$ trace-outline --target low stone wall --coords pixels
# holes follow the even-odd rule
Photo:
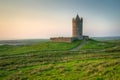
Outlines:
[[[75,40],[77,38],[67,37],[54,37],[49,39],[53,42],[71,42]]]
[[[49,39],[53,42],[72,42],[77,39],[80,40],[86,40],[90,38],[87,36],[82,36],[78,37],[54,37]]]
[[[89,38],[89,36],[83,36],[84,41],[85,40],[88,40]]]
[[[82,40],[88,40],[90,38],[87,36],[80,36],[78,37],[77,38],[77,39]]]

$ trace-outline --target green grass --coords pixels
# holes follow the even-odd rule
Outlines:
[[[37,80],[41,79],[42,80],[60,80],[58,79],[67,80],[76,80],[80,79],[85,80],[105,80],[119,80],[120,78],[119,73],[120,75],[120,53],[118,52],[114,52],[109,53],[107,52],[97,53],[93,53],[79,54],[79,52],[63,52],[57,53],[59,52],[56,52],[52,53],[47,53],[44,55],[40,53],[37,53],[37,55],[32,55],[28,57],[29,56],[20,57],[8,58],[4,58],[0,59],[0,80],[10,80],[15,79],[19,80],[26,79],[33,80],[33,79]],[[53,55],[48,55],[51,54]],[[60,55],[57,55],[58,54]]]
[[[115,42],[115,41],[106,42],[102,42],[91,40],[89,40],[88,43],[81,48],[80,51],[67,51],[69,50],[81,43],[81,41],[76,41],[72,43],[58,43],[48,42],[37,44],[32,45],[28,46],[0,46],[0,80],[120,80],[120,45],[119,41]],[[81,50],[85,50],[84,51],[88,49],[97,50],[101,50],[105,48],[107,50],[103,52],[90,52],[88,51],[83,53]],[[104,43],[105,45],[102,44]],[[91,44],[91,48],[90,46]]]
[[[77,40],[71,43],[63,42],[49,42],[37,43],[32,45],[18,46],[10,46],[6,45],[4,46],[0,46],[0,56],[11,55],[16,54],[20,54],[33,53],[43,51],[61,51],[70,50],[75,47],[79,45],[82,41]]]
[[[110,48],[116,46],[117,44],[110,42],[97,41],[90,39],[89,39],[87,43],[86,42],[86,46],[85,44],[82,48],[79,49],[82,50],[100,50]]]

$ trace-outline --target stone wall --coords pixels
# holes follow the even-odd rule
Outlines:
[[[88,40],[89,38],[89,36],[83,36],[84,41],[85,40]]]
[[[76,22],[74,18],[72,20],[72,37],[76,37]]]
[[[49,39],[53,42],[71,42],[75,40],[77,38],[69,37],[53,37],[55,38],[51,38]]]
[[[73,42],[73,41],[78,39],[79,40],[88,40],[90,38],[87,36],[80,36],[79,38],[77,37],[54,37],[49,39],[53,42]]]

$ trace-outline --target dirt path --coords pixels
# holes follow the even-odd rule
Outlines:
[[[72,51],[78,51],[81,47],[87,43],[87,40],[84,40],[83,42],[76,47],[71,50]]]

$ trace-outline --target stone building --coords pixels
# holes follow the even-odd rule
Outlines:
[[[74,17],[72,20],[72,37],[56,37],[50,38],[51,41],[56,42],[71,42],[77,39],[80,40],[84,39],[88,39],[90,37],[86,36],[83,36],[83,18],[82,17],[80,18],[78,14],[75,19]]]

